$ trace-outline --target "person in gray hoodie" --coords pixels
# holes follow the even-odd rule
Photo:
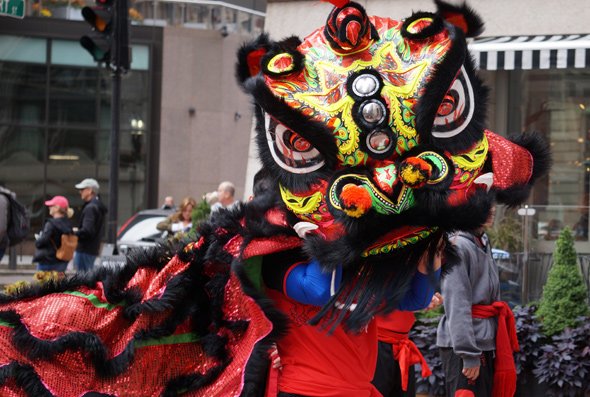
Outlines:
[[[494,353],[496,345],[497,318],[473,318],[472,305],[489,305],[500,300],[499,277],[497,267],[491,255],[491,247],[484,230],[493,224],[496,207],[492,207],[487,222],[480,229],[470,232],[461,231],[451,235],[449,240],[454,246],[460,261],[441,279],[441,293],[444,298],[444,314],[440,321],[437,332],[437,344],[439,348],[444,370],[447,396],[454,397],[457,390],[469,390],[474,394],[464,394],[479,397],[491,396],[494,373]]]

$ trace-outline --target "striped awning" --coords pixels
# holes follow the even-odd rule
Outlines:
[[[469,47],[475,59],[476,67],[483,70],[522,70],[545,69],[590,68],[590,33],[581,35],[559,35],[537,36],[514,36],[492,37],[477,39],[470,43]]]

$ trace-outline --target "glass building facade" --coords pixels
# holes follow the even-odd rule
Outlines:
[[[55,36],[35,37],[35,24],[20,26],[19,31],[0,31],[0,184],[16,192],[19,200],[31,211],[31,234],[40,230],[48,212],[43,202],[53,195],[66,195],[77,214],[83,204],[74,185],[85,178],[96,178],[101,186],[101,199],[108,205],[112,74],[103,66],[97,65],[79,43],[77,31],[88,33],[79,23],[74,22],[75,29],[70,29],[71,22],[51,21]],[[154,102],[160,83],[153,78],[153,55],[159,36],[155,34],[156,41],[132,44],[132,69],[123,77],[120,115],[119,224],[140,209],[155,205],[157,186],[149,182],[155,168],[148,165],[157,152],[153,147],[158,141],[157,122],[158,111]]]

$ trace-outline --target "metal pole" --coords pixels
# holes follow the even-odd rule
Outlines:
[[[17,266],[17,259],[16,246],[11,246],[13,247],[8,247],[8,268],[11,270],[16,270]]]
[[[120,67],[115,67],[112,74],[112,92],[111,109],[112,125],[110,137],[110,167],[109,186],[108,229],[108,243],[113,244],[114,250],[113,254],[116,254],[116,237],[118,218],[118,195],[119,173],[119,140],[120,118],[121,73]]]
[[[113,245],[113,255],[118,254],[116,244],[116,236],[118,220],[118,196],[119,174],[119,148],[121,81],[121,75],[127,72],[130,66],[131,58],[129,43],[129,37],[128,0],[116,0],[114,21],[115,25],[114,32],[114,43],[111,60],[112,78],[112,92],[111,109],[112,125],[110,139],[111,152],[110,165],[109,198],[108,237],[108,243]]]
[[[523,245],[524,251],[523,258],[522,279],[522,289],[521,304],[523,305],[528,302],[528,285],[529,247],[529,212],[528,205],[525,205],[524,226],[524,231]]]

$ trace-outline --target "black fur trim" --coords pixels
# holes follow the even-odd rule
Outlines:
[[[444,26],[443,20],[436,14],[431,13],[427,12],[416,12],[404,21],[400,31],[402,37],[412,40],[423,40],[433,36],[439,33],[443,30]],[[417,20],[424,18],[432,18],[432,23],[420,31],[415,33],[408,31],[409,25],[413,23]]]
[[[408,290],[420,259],[426,253],[430,270],[442,236],[442,230],[432,234],[427,238],[413,244],[411,249],[395,250],[392,254],[364,259],[355,270],[351,271],[344,269],[341,287],[331,299],[310,322],[313,325],[319,325],[323,328],[332,330],[340,324],[351,332],[360,332],[365,325],[376,315],[383,315],[389,313],[397,308],[399,303]],[[354,310],[349,310],[353,304],[357,305]],[[340,308],[335,308],[338,303]]]
[[[16,384],[30,397],[55,397],[44,385],[32,366],[13,361],[7,365],[0,367],[0,386],[3,385],[10,378],[14,379]]]
[[[304,55],[296,48],[301,44],[301,40],[297,36],[292,36],[279,42],[276,42],[272,44],[268,52],[263,57],[261,63],[263,74],[273,77],[277,77],[300,72],[303,68]],[[289,53],[293,58],[294,66],[291,70],[284,72],[273,72],[268,69],[268,62],[275,56],[282,53]]]
[[[165,397],[174,397],[206,386],[210,384],[218,378],[229,363],[229,359],[212,368],[204,374],[196,373],[189,375],[183,375],[170,380],[167,384],[162,396]]]
[[[465,32],[466,37],[477,37],[484,31],[484,24],[480,16],[471,8],[467,6],[465,2],[459,6],[451,4],[441,0],[435,0],[437,8],[437,13],[441,18],[446,19],[444,15],[448,13],[455,14],[461,14],[465,20],[467,27],[467,32]]]
[[[248,61],[248,55],[257,50],[268,51],[271,43],[267,34],[263,33],[254,40],[254,41],[247,43],[240,47],[237,53],[236,74],[236,78],[240,86],[243,86],[244,82],[248,80],[249,78],[254,77],[251,73]]]

